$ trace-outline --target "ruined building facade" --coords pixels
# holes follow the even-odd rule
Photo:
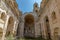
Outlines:
[[[31,12],[26,12],[25,14],[21,14],[21,13],[18,9],[18,7],[15,0],[0,0],[0,37],[2,40],[6,37],[10,35],[12,35],[14,38],[16,36],[21,38],[26,37],[40,37],[40,36],[45,39],[50,40],[48,39],[53,40],[60,40],[59,37],[60,39],[60,4],[59,6],[60,2],[59,0],[42,0],[40,7],[39,8],[37,3],[36,2],[33,6],[33,11]]]
[[[19,20],[20,15],[21,17],[21,12],[19,11],[18,6],[15,0],[0,0],[0,40],[3,40],[10,35],[12,35],[14,37],[16,35],[16,31],[18,26]]]
[[[48,39],[56,40],[60,40],[60,4],[59,6],[60,2],[59,0],[42,0],[42,2],[40,6],[39,15],[39,21],[38,22],[40,26],[41,30],[41,34],[43,38]]]
[[[40,36],[45,39],[50,40],[48,39],[53,40],[60,40],[60,4],[59,6],[60,2],[59,0],[42,0],[40,7],[41,8],[39,8],[37,3],[35,3],[33,7],[34,7],[33,12],[23,14],[21,18],[22,20],[19,27],[20,27],[20,37],[24,37],[27,36],[34,37],[32,36],[36,37],[39,37]],[[34,21],[33,22],[33,20],[34,20]],[[32,24],[32,25],[31,26],[31,24]]]

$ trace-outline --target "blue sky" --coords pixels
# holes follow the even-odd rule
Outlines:
[[[33,10],[33,5],[36,1],[40,7],[40,4],[42,0],[16,0],[16,1],[18,5],[19,10],[23,11],[21,12],[23,13],[28,12],[32,12]]]

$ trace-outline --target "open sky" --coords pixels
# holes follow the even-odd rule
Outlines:
[[[39,4],[38,5],[40,8],[40,4],[42,0],[16,0],[16,1],[18,5],[19,10],[23,11],[21,12],[23,13],[28,12],[32,12],[33,10],[33,5],[35,2]]]

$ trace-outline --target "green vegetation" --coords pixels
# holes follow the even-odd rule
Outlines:
[[[18,40],[46,40],[41,37],[35,38],[28,37],[24,37],[26,38],[21,38]]]
[[[46,40],[40,37],[36,38],[26,37],[24,38],[16,39],[17,40]],[[15,40],[15,39],[12,38],[14,37],[10,36],[9,37],[8,36],[6,40],[11,40]]]
[[[6,40],[14,40],[12,35],[10,35],[6,37]]]

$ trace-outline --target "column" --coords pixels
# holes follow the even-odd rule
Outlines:
[[[16,24],[16,20],[14,23],[13,34],[14,36],[15,34]]]
[[[23,38],[24,36],[24,22],[23,20],[20,24],[20,37]]]
[[[35,37],[37,37],[37,26],[35,22]]]
[[[18,21],[15,21],[14,24],[13,32],[15,36],[17,34],[15,33],[17,30],[18,25]]]

